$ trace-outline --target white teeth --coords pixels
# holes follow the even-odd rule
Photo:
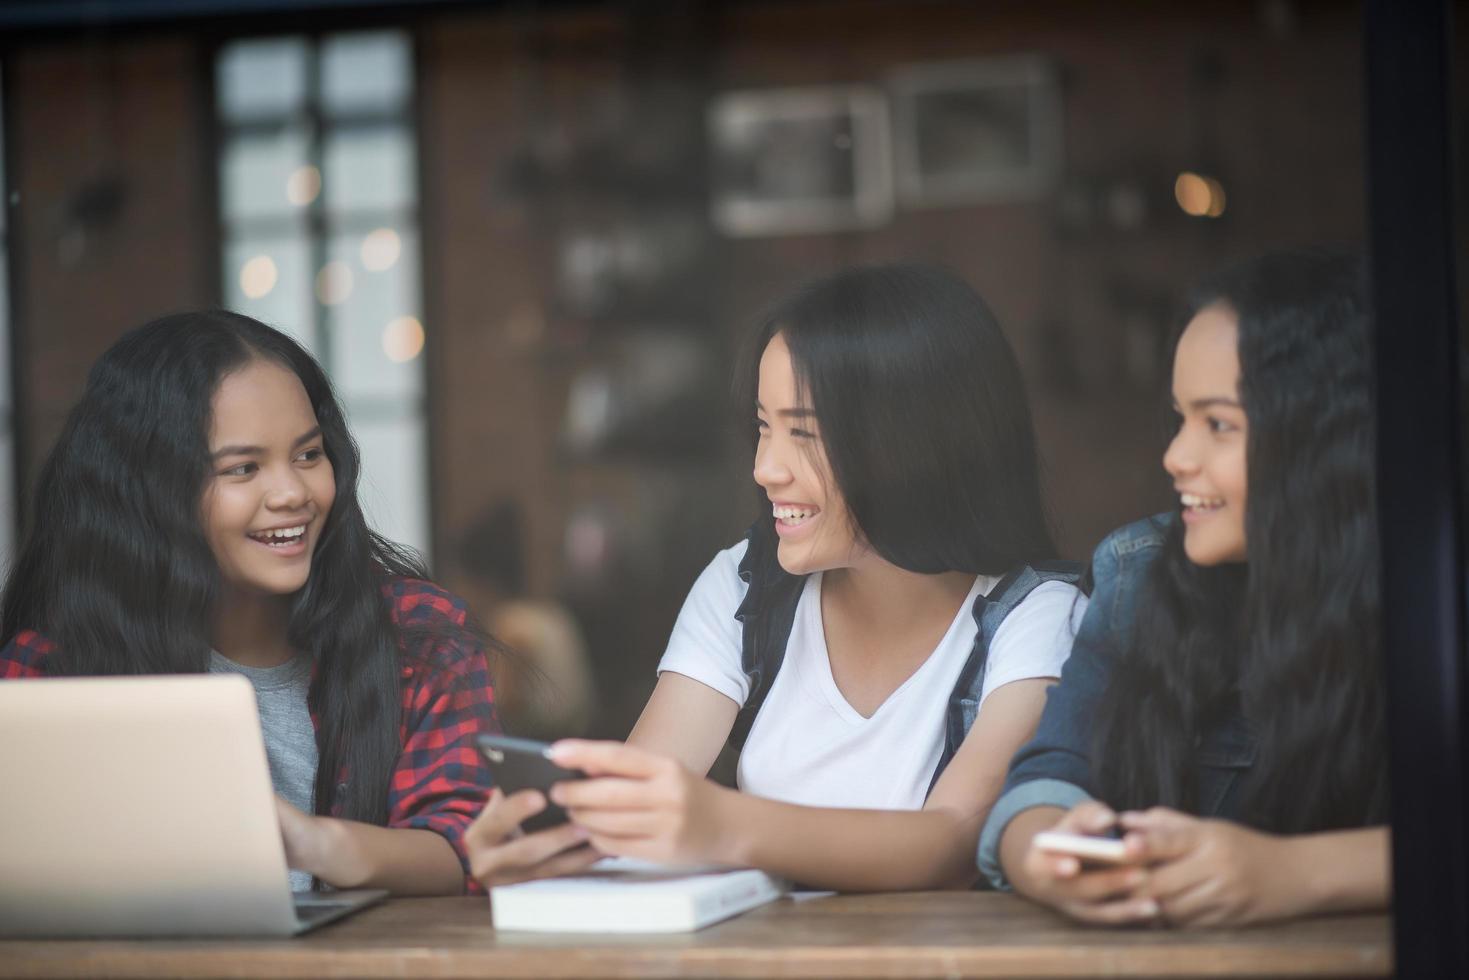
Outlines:
[[[773,505],[772,511],[775,518],[779,520],[798,523],[815,516],[818,510],[791,506]]]
[[[277,543],[288,543],[296,540],[303,536],[306,530],[306,525],[301,525],[295,527],[275,529],[252,533],[251,536],[259,540]]]
[[[1224,506],[1223,498],[1208,498],[1188,493],[1180,493],[1180,500],[1183,507],[1191,509],[1214,509]]]

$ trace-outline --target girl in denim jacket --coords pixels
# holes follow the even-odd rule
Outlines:
[[[1172,394],[1179,425],[1163,459],[1180,499],[1178,511],[1113,532],[1093,558],[1096,589],[1059,684],[1050,694],[1036,737],[1019,753],[980,839],[979,864],[991,879],[1088,922],[1230,925],[1319,912],[1384,907],[1389,899],[1386,750],[1380,660],[1369,322],[1360,262],[1327,253],[1281,253],[1249,262],[1214,278],[1195,294],[1175,355]],[[1127,863],[1102,868],[1036,848],[1033,838],[1041,830],[1122,835]]]

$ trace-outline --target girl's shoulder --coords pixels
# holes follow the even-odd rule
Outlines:
[[[1098,630],[1111,634],[1122,635],[1130,631],[1143,590],[1148,570],[1161,554],[1168,534],[1178,521],[1178,514],[1163,513],[1131,523],[1111,532],[1097,547],[1087,574],[1091,601],[1080,631]]]
[[[42,676],[44,672],[43,662],[55,649],[55,643],[39,631],[24,628],[0,649],[0,678],[13,679]]]
[[[389,602],[391,615],[395,625],[401,627],[465,626],[468,618],[467,606],[461,598],[431,582],[415,578],[392,577],[384,587],[384,593]]]
[[[1109,533],[1096,548],[1092,561],[1092,573],[1099,579],[1105,574],[1116,574],[1123,569],[1142,569],[1160,552],[1167,534],[1178,519],[1175,513],[1168,512],[1154,515],[1123,526]]]
[[[445,673],[456,675],[483,669],[485,661],[485,635],[470,619],[467,606],[462,598],[431,582],[407,577],[393,577],[385,584],[384,591],[393,624],[400,632],[400,640],[405,656],[405,677],[420,673],[427,667],[430,675]]]
[[[686,605],[704,607],[725,617],[733,614],[750,589],[753,570],[747,559],[747,541],[743,539],[735,544],[716,553],[696,579],[688,594]]]

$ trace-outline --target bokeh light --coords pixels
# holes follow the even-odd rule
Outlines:
[[[422,352],[425,341],[425,334],[423,326],[417,318],[410,316],[401,316],[389,322],[383,332],[382,341],[383,350],[388,358],[395,363],[403,363],[413,360]]]
[[[241,290],[249,299],[259,299],[269,294],[278,282],[278,269],[273,259],[268,255],[257,255],[246,261],[240,271],[239,282]]]
[[[310,165],[303,165],[294,170],[288,178],[286,188],[287,199],[294,206],[303,207],[313,202],[321,192],[321,174],[317,167]]]
[[[1224,213],[1226,202],[1225,191],[1220,181],[1214,177],[1186,171],[1179,174],[1175,182],[1174,192],[1177,203],[1184,212],[1192,216],[1217,218]]]
[[[337,305],[345,301],[351,294],[354,283],[351,268],[343,261],[332,261],[323,266],[316,277],[316,294],[321,303],[328,306]]]
[[[381,272],[391,268],[399,259],[402,249],[401,240],[397,232],[390,228],[378,228],[369,233],[363,240],[360,253],[363,266],[370,271]]]

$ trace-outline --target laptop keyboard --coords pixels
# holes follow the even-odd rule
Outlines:
[[[339,902],[323,901],[319,898],[312,898],[305,901],[294,902],[295,914],[301,923],[311,923],[331,916],[338,913],[342,910],[353,907],[355,903],[348,901]]]

